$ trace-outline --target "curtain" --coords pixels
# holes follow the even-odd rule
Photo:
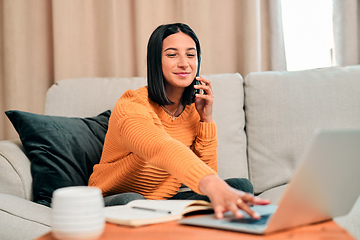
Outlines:
[[[333,0],[333,17],[334,39],[334,52],[335,64],[339,66],[355,65],[360,64],[360,0]]]
[[[127,0],[0,0],[0,134],[0,140],[16,138],[16,134],[3,112],[10,109],[17,109],[37,113],[43,113],[46,90],[54,83],[63,79],[82,77],[119,77],[146,76],[146,47],[149,36],[158,25],[173,22],[185,22],[198,34],[203,52],[201,70],[202,74],[238,72],[244,77],[251,71],[286,70],[281,15],[280,0]]]

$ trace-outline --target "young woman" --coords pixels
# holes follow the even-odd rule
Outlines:
[[[212,119],[213,97],[211,82],[201,76],[197,77],[201,51],[198,39],[190,27],[180,23],[159,26],[152,34],[148,42],[147,59],[147,76],[148,86],[135,90],[129,90],[124,93],[116,104],[109,121],[109,126],[100,163],[94,166],[94,171],[89,180],[89,185],[101,188],[106,206],[123,204],[136,199],[201,199],[211,201],[217,218],[222,218],[225,211],[231,211],[237,218],[242,216],[238,210],[242,209],[256,219],[260,216],[251,210],[249,204],[269,204],[267,200],[260,199],[252,195],[253,189],[252,184],[246,179],[231,179],[224,181],[217,176],[217,146],[216,125]],[[195,89],[201,89],[203,94],[194,94]],[[194,85],[195,79],[199,81],[200,85]]]

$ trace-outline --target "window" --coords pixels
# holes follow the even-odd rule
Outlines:
[[[282,12],[284,35],[286,60],[288,71],[292,71],[299,70],[333,66],[333,60],[332,51],[334,46],[333,39],[332,14],[332,1],[328,0],[282,0]]]

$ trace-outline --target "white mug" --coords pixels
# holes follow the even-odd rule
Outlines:
[[[104,200],[100,189],[95,187],[79,186],[75,186],[71,187],[67,187],[58,189],[53,192],[51,221],[52,233],[54,237],[60,240],[64,239],[71,240],[80,240],[84,239],[89,240],[96,239],[100,237],[104,230],[105,223],[104,208]]]

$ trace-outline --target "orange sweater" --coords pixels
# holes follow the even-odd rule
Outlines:
[[[100,162],[94,166],[94,170],[89,180],[89,185],[101,188],[103,196],[127,192],[138,192],[148,199],[166,199],[175,195],[183,183],[193,190],[199,193],[198,185],[201,177],[211,174],[217,174],[217,154],[216,149],[217,145],[216,128],[215,123],[202,123],[194,105],[186,106],[181,115],[174,120],[156,103],[149,99],[147,87],[143,87],[135,91],[131,90],[126,91],[117,103],[111,115]]]

